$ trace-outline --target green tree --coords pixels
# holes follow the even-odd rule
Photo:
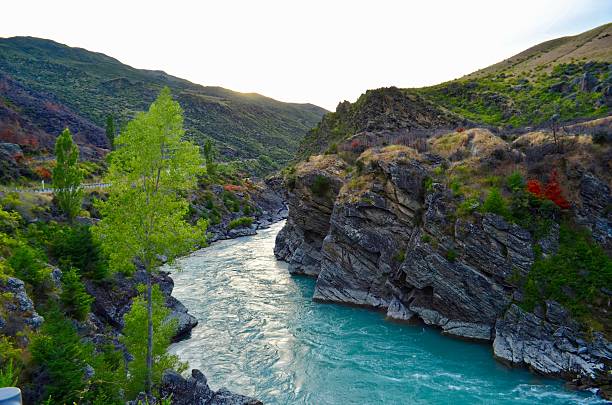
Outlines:
[[[145,383],[147,376],[147,330],[141,326],[147,322],[147,303],[145,298],[141,295],[134,299],[130,311],[124,315],[124,325],[122,341],[133,358],[128,364],[128,375],[125,388],[126,398],[132,398],[145,389]],[[178,356],[167,354],[167,349],[177,328],[177,319],[167,320],[170,311],[165,305],[165,301],[158,285],[154,285],[152,291],[152,304],[153,310],[152,319],[155,332],[153,342],[153,357],[155,361],[153,368],[153,382],[156,384],[160,382],[163,371],[167,369],[173,369],[181,372],[186,369],[186,364],[180,362]]]
[[[216,171],[216,166],[215,162],[216,154],[216,150],[211,139],[210,138],[206,140],[203,148],[203,152],[207,171],[210,175],[214,175]]]
[[[115,130],[114,119],[112,114],[108,114],[110,115],[107,115],[106,124],[106,135],[108,139],[110,147],[111,151],[112,150],[114,146]]]
[[[151,273],[160,264],[162,255],[171,260],[203,242],[206,223],[202,219],[195,228],[184,221],[188,210],[188,202],[183,196],[186,191],[194,187],[201,163],[201,158],[198,148],[187,141],[182,141],[183,129],[183,115],[179,104],[172,99],[169,88],[164,88],[147,112],[137,114],[117,139],[116,148],[111,154],[109,171],[107,180],[110,184],[108,200],[97,204],[103,217],[93,230],[108,257],[111,270],[132,271],[134,267],[134,259],[143,265],[149,275],[147,285],[147,373],[145,377],[145,392],[151,393],[153,367],[153,307]]]
[[[67,127],[58,137],[55,144],[56,166],[53,170],[53,180],[54,192],[60,208],[66,215],[71,222],[80,211],[83,197],[83,191],[81,185],[83,177],[82,172],[78,166],[79,151],[77,146],[73,141],[70,131]]]
[[[500,191],[497,187],[490,188],[490,190],[483,204],[483,212],[489,212],[494,213],[502,216],[506,218],[509,216],[509,212],[507,204]]]
[[[81,280],[76,268],[72,267],[69,270],[64,272],[62,276],[62,292],[60,298],[65,311],[69,315],[75,319],[80,321],[84,320],[90,311],[93,298],[86,292],[85,287]]]

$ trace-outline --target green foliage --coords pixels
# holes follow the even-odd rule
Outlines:
[[[44,313],[45,321],[40,332],[32,337],[30,348],[34,365],[45,372],[49,377],[48,382],[43,388],[43,397],[52,399],[51,403],[63,404],[78,403],[87,403],[99,405],[116,405],[124,403],[120,397],[120,385],[124,378],[125,372],[121,352],[107,349],[96,355],[92,343],[83,343],[75,327],[71,321],[63,316],[57,306],[52,305],[48,311]],[[84,378],[88,366],[93,368],[94,374],[88,379]]]
[[[19,370],[14,367],[12,359],[10,360],[0,368],[0,388],[5,387],[13,387],[17,385],[19,378]]]
[[[462,191],[462,186],[461,182],[457,179],[451,179],[450,185],[449,186],[454,196],[459,196],[463,194]]]
[[[232,192],[227,190],[222,193],[222,199],[225,206],[230,212],[239,212],[240,210],[240,202],[236,195]]]
[[[71,222],[80,211],[83,197],[83,191],[81,186],[83,175],[78,165],[79,151],[77,145],[73,142],[72,135],[67,127],[58,137],[55,145],[56,165],[53,171],[53,179],[54,193],[60,208],[66,215]]]
[[[506,180],[506,185],[509,190],[513,192],[518,192],[524,189],[525,187],[525,180],[521,173],[518,171],[514,171]]]
[[[125,344],[127,349],[134,357],[128,364],[128,376],[125,387],[126,397],[131,399],[145,389],[144,384],[146,373],[147,331],[147,306],[146,299],[141,295],[134,299],[130,310],[124,317],[125,324],[121,341]],[[153,372],[153,382],[156,384],[160,382],[163,371],[167,369],[173,369],[181,372],[186,369],[186,364],[180,362],[177,356],[168,354],[167,349],[176,330],[177,324],[176,320],[169,321],[165,320],[171,311],[165,306],[165,301],[158,285],[154,285],[152,293],[153,313],[153,327],[154,331],[153,346],[154,367]]]
[[[181,107],[171,97],[170,92],[166,87],[146,113],[141,113],[128,123],[125,129],[116,140],[116,149],[111,154],[111,163],[107,180],[110,184],[108,201],[98,201],[96,205],[104,217],[93,230],[109,260],[112,269],[127,271],[133,270],[133,258],[138,257],[149,270],[159,264],[159,254],[171,259],[184,253],[203,241],[205,226],[204,221],[194,228],[184,221],[189,206],[182,194],[194,186],[201,161],[197,147],[186,141],[181,140],[183,133],[183,119]]]
[[[17,212],[11,211],[6,211],[0,207],[0,232],[8,233],[12,233],[17,229],[20,224],[22,220],[21,216]]]
[[[338,152],[338,144],[336,143],[332,143],[325,152],[326,155],[335,154],[339,153]]]
[[[112,114],[108,114],[106,118],[106,125],[105,132],[110,145],[111,149],[113,149],[116,130],[115,129],[114,118]]]
[[[423,185],[426,192],[428,192],[432,190],[433,188],[433,179],[429,177],[428,177],[423,181]]]
[[[578,79],[588,69],[583,62],[557,65],[551,73],[543,73],[536,77],[528,77],[523,73],[516,73],[509,75],[492,75],[471,79],[461,79],[426,88],[415,90],[432,101],[474,121],[496,126],[509,125],[516,127],[530,125],[545,124],[553,115],[558,113],[561,121],[568,121],[578,118],[593,118],[607,115],[609,108],[597,102],[602,98],[602,91],[580,92]],[[606,76],[607,63],[594,63],[588,70],[602,81]]]
[[[108,273],[108,264],[99,244],[93,237],[90,226],[78,224],[70,225],[58,224],[53,221],[47,224],[41,223],[30,226],[26,234],[30,244],[46,250],[49,257],[63,269],[74,267],[78,268],[81,274],[93,279],[99,280],[105,278]]]
[[[403,263],[406,257],[406,251],[404,250],[400,250],[394,255],[393,260],[399,263]]]
[[[41,287],[49,278],[51,271],[47,264],[47,260],[44,253],[41,251],[24,243],[20,243],[13,251],[11,256],[8,260],[8,263],[15,273],[16,276],[22,280],[36,287]]]
[[[33,361],[47,372],[49,376],[49,384],[44,387],[44,397],[52,397],[56,403],[79,403],[83,398],[86,388],[84,377],[88,357],[91,357],[92,348],[81,343],[80,339],[74,326],[68,319],[64,318],[56,307],[46,313],[41,333],[34,336],[30,345]]]
[[[492,187],[489,192],[482,206],[482,211],[496,214],[504,217],[505,218],[509,218],[510,214],[506,201],[497,187]]]
[[[452,248],[448,250],[445,255],[446,259],[450,262],[455,262],[458,255],[456,251]]]
[[[523,305],[525,309],[532,310],[535,305],[549,299],[557,301],[570,310],[572,314],[579,319],[587,322],[593,309],[599,307],[599,302],[608,301],[601,289],[612,284],[612,260],[601,247],[591,240],[588,232],[584,230],[573,229],[568,223],[562,223],[560,229],[559,249],[556,254],[546,257],[539,257],[534,264],[527,278],[524,289],[525,299]]]
[[[317,175],[314,179],[310,187],[311,191],[317,196],[321,197],[325,197],[331,189],[331,184],[330,179],[326,177],[321,175]]]
[[[76,269],[73,267],[68,270],[63,272],[62,277],[62,292],[60,298],[63,307],[67,314],[73,318],[80,321],[85,320],[87,315],[90,311],[93,298],[87,293],[78,273]]]
[[[432,241],[432,239],[430,235],[423,233],[420,238],[422,242],[427,243],[428,243]]]
[[[481,204],[479,199],[475,197],[469,197],[462,201],[459,205],[457,209],[457,215],[460,217],[465,217],[470,215],[479,208]]]
[[[240,217],[229,222],[228,228],[230,230],[236,228],[247,227],[251,226],[254,220],[254,218],[250,217]]]
[[[203,149],[203,153],[206,166],[206,170],[208,174],[212,175],[216,175],[216,167],[215,158],[217,153],[215,148],[211,139],[207,139],[204,145]]]

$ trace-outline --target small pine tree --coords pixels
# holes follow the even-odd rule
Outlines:
[[[90,311],[93,298],[87,293],[78,273],[76,268],[72,267],[69,270],[63,273],[62,278],[63,289],[60,298],[65,311],[68,315],[77,320],[81,321],[85,320],[86,316]]]
[[[115,130],[114,119],[112,114],[108,114],[110,115],[107,115],[106,124],[106,135],[109,142],[110,148],[112,150],[114,146]]]
[[[83,175],[78,166],[79,151],[77,146],[73,141],[70,131],[67,127],[57,138],[55,146],[55,151],[57,164],[53,170],[53,181],[54,191],[59,207],[66,215],[71,222],[80,211],[83,197],[83,191],[81,185]]]
[[[509,212],[506,202],[502,195],[497,187],[490,188],[490,190],[488,195],[483,204],[483,211],[492,213],[507,217]]]

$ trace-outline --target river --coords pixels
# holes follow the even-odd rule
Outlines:
[[[538,377],[524,370],[510,369],[493,360],[489,345],[466,342],[441,335],[438,331],[420,326],[393,323],[384,320],[384,314],[364,309],[312,302],[315,279],[291,276],[285,263],[276,261],[273,254],[274,238],[284,223],[278,223],[254,236],[218,242],[178,261],[172,275],[175,282],[174,296],[184,303],[199,322],[190,339],[172,345],[171,350],[192,367],[204,371],[213,390],[224,386],[233,391],[258,398],[267,404],[313,404],[317,405],[348,404],[550,404],[603,403],[592,394],[567,390],[560,381]]]

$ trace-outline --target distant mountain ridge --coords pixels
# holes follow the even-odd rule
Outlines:
[[[15,129],[15,115],[21,122],[41,130],[56,132],[56,127],[46,128],[42,121],[62,121],[46,106],[53,105],[80,118],[82,122],[77,127],[88,126],[87,134],[80,137],[81,143],[88,147],[109,147],[99,136],[108,114],[113,114],[119,127],[127,122],[135,113],[146,109],[163,86],[169,86],[185,112],[185,126],[188,137],[201,145],[207,138],[212,138],[226,159],[263,159],[275,166],[288,161],[296,150],[301,139],[320,119],[326,110],[311,104],[284,103],[255,93],[240,93],[219,87],[206,87],[157,71],[136,69],[106,55],[79,48],[72,48],[50,40],[28,37],[13,37],[0,40],[0,110],[0,138],[10,142],[24,131],[23,127]],[[20,94],[36,95],[40,102],[38,107],[24,105],[22,98],[15,98],[15,87],[20,87]],[[34,137],[42,136],[41,144],[46,145],[44,138],[55,137],[56,133],[41,134],[34,131],[29,133]]]
[[[554,117],[563,123],[609,116],[612,105],[612,23],[595,28],[579,35],[561,38],[539,44],[506,60],[458,79],[428,87],[411,89],[385,88],[365,91],[354,104],[346,101],[339,104],[335,112],[326,114],[318,125],[304,139],[298,152],[299,159],[325,151],[359,132],[414,130],[432,130],[476,125],[502,129],[546,125]]]

